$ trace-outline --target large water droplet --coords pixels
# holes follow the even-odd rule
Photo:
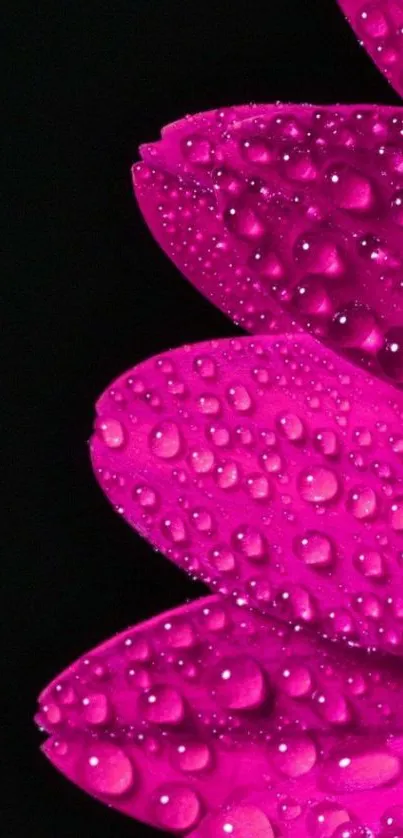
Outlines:
[[[107,448],[116,449],[122,448],[125,444],[126,438],[125,430],[121,422],[116,419],[111,418],[107,419],[101,419],[97,421],[96,426],[97,431]]]
[[[335,472],[321,466],[313,466],[301,472],[298,478],[298,487],[302,498],[309,503],[324,503],[332,501],[337,495],[339,488],[338,480]]]
[[[203,838],[234,838],[274,838],[273,830],[269,820],[262,810],[253,805],[235,805],[228,808],[223,812],[212,817],[206,825],[206,830],[203,834]]]
[[[309,773],[316,763],[317,757],[317,752],[316,747],[311,737],[305,733],[298,735],[290,735],[286,736],[270,746],[270,754],[275,768],[287,777],[295,778]]]
[[[150,435],[150,446],[153,454],[162,459],[171,459],[177,456],[181,448],[181,435],[178,427],[174,422],[166,421],[154,427]]]
[[[294,544],[296,555],[304,561],[309,566],[313,568],[327,568],[333,564],[334,558],[334,550],[331,542],[329,538],[321,532],[313,531],[308,531],[295,540]]]
[[[324,801],[313,806],[308,815],[306,821],[307,828],[312,838],[331,838],[339,825],[346,824],[350,821],[350,817],[349,813],[345,807],[333,801]]]
[[[267,696],[267,687],[264,672],[254,659],[246,656],[239,656],[221,661],[215,670],[211,682],[212,692],[223,707],[234,710],[251,710],[260,706],[265,700]]]
[[[160,787],[154,796],[154,803],[153,810],[155,819],[157,824],[168,830],[181,831],[193,828],[199,820],[201,813],[201,802],[197,793],[190,787],[177,784],[167,784]]]
[[[172,748],[172,761],[175,767],[186,773],[197,773],[205,770],[211,766],[212,758],[211,748],[204,742],[197,740],[186,739],[181,741]]]
[[[184,717],[185,709],[183,700],[179,692],[170,686],[162,685],[157,685],[140,698],[140,704],[143,714],[147,721],[157,724],[168,725],[176,725],[181,723]]]
[[[89,745],[82,762],[81,769],[85,784],[95,793],[114,797],[123,795],[133,788],[135,777],[134,768],[131,762],[122,749],[113,744],[95,741]]]
[[[346,742],[345,746],[341,745],[333,754],[324,767],[322,781],[328,789],[335,793],[339,793],[369,791],[390,784],[400,776],[402,767],[400,758],[386,750],[384,747],[369,746],[365,750],[358,744]]]
[[[366,486],[357,486],[352,489],[349,494],[347,500],[347,508],[354,517],[359,520],[367,520],[371,519],[376,515],[377,509],[377,498],[373,488]]]
[[[232,540],[234,548],[243,554],[248,560],[258,562],[266,560],[268,556],[266,540],[260,532],[252,527],[245,525],[239,527],[235,532]]]

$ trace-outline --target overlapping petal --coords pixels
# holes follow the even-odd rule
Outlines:
[[[338,106],[259,105],[205,113],[168,126],[159,142],[141,147],[143,161],[133,168],[135,191],[142,212],[156,239],[187,278],[236,322],[254,334],[305,329],[342,354],[399,386],[403,380],[403,295],[402,288],[403,242],[403,115],[401,109],[378,106]]]
[[[403,397],[400,391],[364,373],[305,334],[292,338],[261,337],[216,341],[179,349],[146,361],[117,379],[98,401],[96,427],[91,444],[92,462],[101,487],[120,514],[166,556],[225,595],[230,594],[294,624],[307,624],[322,634],[403,655],[402,546],[403,522],[402,421]]]
[[[298,631],[212,596],[161,616],[121,634],[87,654],[58,677],[41,695],[38,722],[49,735],[43,750],[54,765],[81,788],[120,811],[157,827],[186,834],[200,824],[200,836],[225,836],[224,824],[232,824],[239,838],[271,838],[272,834],[318,836],[331,835],[339,824],[347,822],[378,829],[387,823],[403,792],[401,718],[403,675],[355,650],[346,651],[321,640],[306,630]]]
[[[377,66],[401,96],[403,95],[403,5],[401,0],[357,0],[339,0],[340,5],[357,36],[360,42],[365,48]]]

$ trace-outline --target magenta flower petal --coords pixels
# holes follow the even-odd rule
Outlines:
[[[43,752],[63,774],[95,797],[126,814],[167,831],[188,833],[205,817],[200,836],[221,835],[218,826],[224,816],[240,830],[248,814],[251,832],[236,832],[243,838],[271,838],[270,830],[312,836],[348,821],[379,829],[403,794],[402,740],[393,724],[398,723],[402,699],[403,678],[372,658],[321,641],[303,629],[299,632],[211,596],[128,630],[106,642],[68,668],[41,695],[37,722],[50,735]]]
[[[371,0],[367,3],[363,0],[339,0],[340,5],[357,36],[360,42],[365,48],[377,66],[399,94],[403,96],[403,8],[401,0]]]
[[[292,339],[262,337],[215,341],[173,351],[145,362],[117,379],[98,401],[96,427],[91,444],[92,463],[101,486],[118,512],[168,558],[224,594],[230,594],[294,624],[308,624],[325,635],[403,654],[402,546],[403,522],[402,422],[403,394],[376,378],[371,378],[305,334]]]
[[[403,299],[402,287],[403,241],[401,233],[403,225],[403,112],[397,108],[362,106],[321,107],[286,105],[258,106],[251,117],[228,111],[197,115],[170,126],[158,143],[142,147],[143,162],[133,168],[136,196],[145,218],[157,240],[189,280],[239,324],[254,334],[293,330],[297,324],[349,358],[398,385],[403,381]]]

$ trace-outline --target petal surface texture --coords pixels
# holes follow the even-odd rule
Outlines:
[[[305,329],[343,355],[399,386],[403,383],[403,297],[402,282],[403,244],[403,113],[400,108],[373,106],[252,105],[242,108],[229,108],[187,118],[165,128],[161,141],[141,147],[143,161],[133,167],[134,188],[142,213],[158,242],[187,278],[238,324],[254,334]]]
[[[77,661],[44,690],[40,698],[37,722],[50,735],[43,748],[48,759],[67,777],[96,798],[122,812],[168,832],[223,837],[230,831],[224,824],[232,824],[238,838],[269,838],[273,835],[331,836],[342,823],[364,838],[366,828],[387,837],[390,818],[395,830],[401,824],[403,785],[403,738],[395,728],[402,702],[402,675],[387,669],[382,661],[319,639],[303,629],[299,632],[216,597],[208,597],[159,617],[114,637]]]
[[[376,0],[372,2],[363,2],[363,0],[339,0],[339,4],[361,43],[365,48],[377,66],[384,74],[400,96],[403,96],[403,5],[401,0]]]
[[[402,423],[403,397],[401,391],[361,371],[306,334],[292,338],[259,337],[222,340],[181,348],[148,360],[117,379],[99,399],[91,452],[97,479],[118,513],[163,553],[192,575],[201,578],[215,591],[238,598],[285,621],[309,626],[323,635],[403,655],[402,547],[403,526]]]

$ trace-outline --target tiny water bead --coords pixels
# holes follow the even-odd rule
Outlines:
[[[325,635],[402,655],[403,637],[398,615],[386,600],[398,594],[403,512],[403,479],[400,437],[403,413],[403,400],[399,390],[367,376],[308,336],[297,334],[292,341],[277,337],[241,338],[217,341],[170,352],[140,365],[122,379],[141,380],[157,392],[153,376],[165,382],[172,373],[162,373],[168,362],[186,386],[186,397],[179,403],[175,394],[166,393],[157,423],[150,403],[137,402],[135,414],[129,404],[111,409],[110,388],[98,403],[99,421],[116,416],[126,428],[125,447],[114,451],[96,431],[92,441],[92,455],[97,475],[113,506],[173,561],[215,589],[285,620],[306,622]],[[206,394],[196,359],[209,358],[214,350],[215,367]],[[219,417],[200,411],[200,398],[219,408]],[[270,388],[262,387],[254,371],[264,369]],[[112,387],[121,390],[120,379]],[[374,586],[379,588],[376,601]]]
[[[399,233],[403,219],[400,181],[403,168],[403,146],[400,109],[377,106],[341,106],[321,107],[278,104],[227,109],[225,123],[218,116],[221,110],[189,118],[155,145],[144,147],[143,162],[133,168],[134,184],[139,204],[154,235],[185,276],[246,330],[253,333],[290,332],[296,319],[301,327],[400,388],[403,376],[394,330],[402,331],[402,296],[399,288],[403,257],[403,247]],[[403,15],[395,0],[382,0],[383,7],[351,0],[341,0],[341,4],[359,6],[351,18],[360,22],[357,31],[387,72],[402,81],[403,69],[400,62]],[[211,383],[219,372],[211,361],[214,353],[207,349],[199,352],[193,369],[201,382]],[[254,412],[253,398],[246,383],[240,385],[246,389],[237,400],[240,412]],[[196,148],[214,148],[214,154],[206,154],[203,165],[188,156],[197,132]],[[201,408],[216,415],[226,408],[208,400]],[[238,386],[235,376],[228,386]],[[231,122],[230,112],[238,114]]]

